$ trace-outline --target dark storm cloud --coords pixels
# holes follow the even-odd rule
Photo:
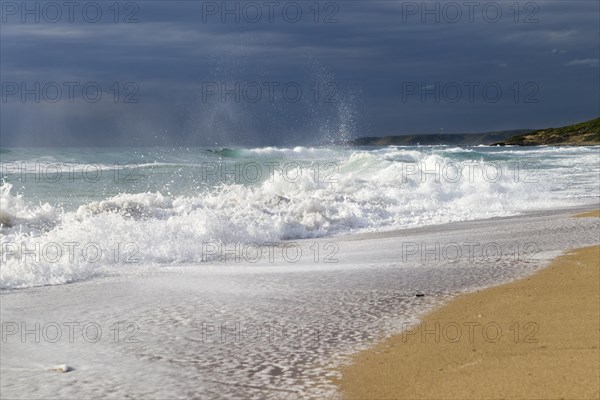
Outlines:
[[[314,23],[314,2],[297,2],[304,14],[298,22],[290,23],[295,13],[281,14],[282,7],[293,2],[280,2],[271,22],[264,2],[255,2],[264,13],[259,24],[228,15],[224,24],[219,13],[207,15],[206,10],[222,7],[223,2],[177,1],[134,1],[136,23],[114,23],[109,4],[99,2],[105,14],[97,24],[76,17],[73,22],[22,22],[19,15],[8,15],[4,7],[0,32],[0,62],[3,91],[1,134],[2,145],[130,145],[153,144],[215,145],[284,145],[320,143],[358,136],[427,132],[466,132],[560,125],[595,117],[599,114],[599,3],[595,1],[551,1],[521,2],[516,16],[513,2],[479,2],[471,16],[464,2],[428,2],[428,10],[437,6],[441,13],[422,15],[422,2],[368,1],[320,2],[318,23]],[[55,103],[13,92],[17,83],[31,88],[38,81],[42,87],[48,83],[79,82],[72,99],[64,92]],[[86,101],[80,87],[92,81],[101,87],[103,97],[97,102]],[[239,84],[239,102],[230,94],[222,102],[219,85],[233,88]],[[263,91],[259,100],[253,103],[255,86],[244,86],[253,81]],[[119,19],[125,18],[132,4],[122,1]],[[503,90],[499,99],[486,98],[497,86]],[[228,2],[228,7],[247,7],[248,2]],[[451,12],[456,4],[463,14],[459,18]],[[303,92],[298,102],[293,97],[296,87]],[[496,23],[493,10],[503,11]],[[490,3],[489,12],[484,16],[482,8]],[[206,94],[216,86],[219,90],[213,95]],[[322,23],[329,14],[332,23]]]

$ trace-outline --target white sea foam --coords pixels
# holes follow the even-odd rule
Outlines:
[[[408,228],[450,222],[512,215],[528,210],[547,209],[597,200],[598,152],[587,148],[566,150],[550,148],[534,149],[537,160],[542,152],[547,166],[532,174],[514,168],[514,159],[502,163],[483,161],[485,154],[453,148],[402,148],[393,147],[369,151],[300,148],[288,149],[267,148],[238,151],[239,157],[262,157],[299,160],[313,157],[336,161],[336,175],[316,177],[312,167],[306,166],[296,180],[277,174],[255,185],[221,184],[200,190],[190,195],[169,195],[167,191],[124,193],[85,203],[74,210],[65,211],[47,202],[29,202],[8,183],[2,184],[0,241],[3,247],[0,285],[5,288],[64,283],[121,270],[130,257],[139,265],[194,263],[203,261],[202,243],[262,243],[336,235],[357,232]],[[57,244],[64,253],[57,261],[42,257],[32,262],[26,251],[38,247],[41,251]],[[517,152],[531,158],[531,151],[511,150],[486,154],[489,156]],[[65,243],[77,243],[73,257],[66,257]],[[89,256],[90,246],[102,250],[98,259]],[[456,169],[464,164],[470,168]],[[551,159],[550,154],[561,155]],[[568,167],[576,161],[577,167]]]
[[[40,204],[36,206],[32,206],[28,205],[22,195],[17,194],[13,195],[11,192],[13,186],[9,183],[3,183],[0,187],[0,232],[11,230],[21,232],[25,231],[26,234],[33,234],[44,226],[53,225],[58,217],[54,207],[47,203]]]
[[[252,157],[263,157],[286,158],[305,160],[318,159],[328,159],[336,157],[338,154],[337,150],[325,148],[318,148],[297,146],[293,148],[284,148],[270,147],[246,149],[237,150],[241,156]]]

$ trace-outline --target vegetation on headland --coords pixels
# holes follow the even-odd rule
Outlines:
[[[497,145],[515,145],[524,146],[547,145],[600,145],[600,117],[592,120],[572,125],[556,128],[550,128],[542,129],[511,137],[502,142],[494,143]]]
[[[398,145],[402,146],[423,145],[514,145],[526,146],[541,145],[600,145],[600,117],[592,120],[573,125],[557,128],[549,128],[537,130],[531,130],[527,129],[469,134],[428,134],[402,135],[378,137],[364,137],[353,140],[347,144],[362,146],[379,146]]]

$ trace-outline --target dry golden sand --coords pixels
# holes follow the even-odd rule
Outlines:
[[[594,210],[596,211],[591,211],[578,214],[575,215],[575,217],[600,217],[600,210]]]
[[[558,258],[547,268],[523,280],[461,296],[426,316],[421,324],[370,349],[358,354],[353,365],[342,369],[343,378],[339,383],[345,399],[598,399],[600,395],[600,274],[600,245],[574,251]],[[457,326],[461,328],[462,334],[457,340]],[[500,329],[500,339],[495,338]]]

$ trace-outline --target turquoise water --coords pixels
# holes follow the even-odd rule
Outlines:
[[[94,148],[42,149],[26,148],[2,149],[0,169],[3,182],[11,184],[13,193],[18,192],[30,201],[48,202],[69,210],[93,200],[100,200],[124,193],[158,192],[174,196],[193,196],[222,184],[236,184],[251,185],[263,182],[276,172],[270,163],[278,163],[288,166],[290,179],[295,179],[296,165],[309,172],[319,164],[333,163],[337,166],[348,165],[350,156],[362,154],[373,155],[373,166],[385,159],[405,164],[421,162],[414,154],[439,156],[446,163],[460,162],[464,163],[475,162],[500,166],[506,174],[518,168],[532,171],[531,178],[552,173],[564,185],[550,188],[554,190],[574,189],[561,197],[595,197],[599,193],[594,190],[600,157],[600,148],[525,148],[473,147],[467,148],[422,146],[424,147],[352,148],[337,147],[329,148],[258,148],[254,149],[202,148]],[[322,171],[322,178],[339,176],[335,166],[329,166],[329,170]],[[256,163],[261,166],[257,174]],[[439,179],[445,179],[442,172]]]
[[[91,243],[107,250],[116,243],[134,243],[140,254],[139,262],[148,265],[193,263],[203,261],[198,243],[262,243],[341,235],[359,232],[409,228],[458,221],[515,215],[523,212],[598,203],[600,196],[600,147],[475,147],[421,146],[417,147],[225,148],[121,148],[3,149],[1,155],[2,178],[0,243],[3,247],[2,285],[10,287],[22,285],[60,283],[86,277],[112,261],[100,259],[92,267],[86,262],[23,263],[21,247],[71,243]]]

